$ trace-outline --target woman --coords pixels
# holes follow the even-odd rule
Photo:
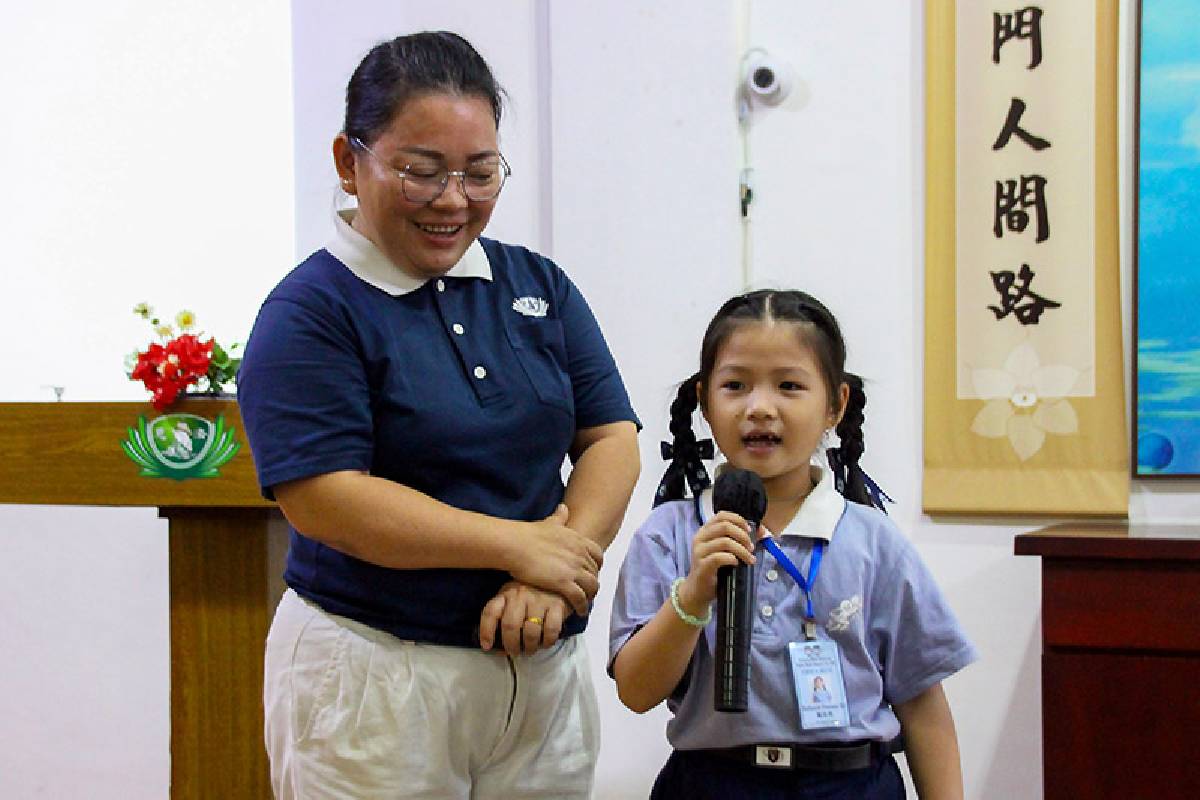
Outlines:
[[[357,198],[357,210],[338,214],[334,239],[289,274],[265,301],[249,340],[239,378],[239,399],[263,492],[278,501],[292,528],[285,579],[289,586],[267,637],[264,702],[273,787],[278,797],[588,797],[598,742],[598,717],[581,636],[605,547],[620,523],[638,472],[637,421],[610,353],[585,301],[559,267],[535,253],[481,237],[510,169],[496,145],[502,94],[487,64],[462,37],[443,32],[403,36],[372,49],[355,70],[347,89],[344,128],[333,141],[333,155],[343,190]],[[565,488],[559,476],[564,455],[574,463]]]

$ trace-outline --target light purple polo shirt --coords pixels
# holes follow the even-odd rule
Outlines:
[[[682,685],[667,702],[674,715],[667,728],[667,738],[675,749],[719,748],[758,743],[810,743],[893,739],[901,728],[889,704],[907,701],[977,659],[977,651],[966,638],[934,580],[912,546],[888,517],[875,509],[845,500],[834,488],[827,470],[788,527],[775,539],[806,577],[814,540],[828,540],[812,597],[819,638],[835,640],[839,645],[851,723],[846,728],[808,731],[801,729],[787,647],[789,642],[800,640],[805,596],[790,576],[761,545],[754,570],[757,610],[752,638],[749,710],[744,713],[718,713],[712,705],[716,619],[704,629]],[[689,573],[692,537],[712,514],[711,488],[699,498],[665,503],[654,510],[635,534],[621,570],[610,629],[610,665],[627,640],[668,601],[671,581]]]

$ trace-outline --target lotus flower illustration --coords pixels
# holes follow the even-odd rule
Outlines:
[[[1019,459],[1025,462],[1042,448],[1047,434],[1066,435],[1078,432],[1078,420],[1075,410],[1065,398],[1080,376],[1080,369],[1063,365],[1042,365],[1033,344],[1026,342],[1013,349],[1006,359],[1002,369],[972,369],[972,379],[979,396],[987,401],[971,424],[972,433],[989,438],[1007,437]]]

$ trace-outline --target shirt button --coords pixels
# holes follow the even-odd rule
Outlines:
[[[487,370],[482,366],[476,366],[473,371],[474,376],[478,379],[484,379],[487,375]]]
[[[768,604],[764,604],[761,609],[761,613],[763,617],[767,618],[771,618],[773,616],[774,610],[772,606]]]
[[[458,323],[452,324],[452,329],[455,334],[462,335],[466,332],[464,326]]]
[[[778,570],[772,568],[767,571],[765,576],[767,580],[772,582],[778,580]]]
[[[438,279],[436,283],[436,288],[438,292],[445,292],[445,284],[442,279]]]

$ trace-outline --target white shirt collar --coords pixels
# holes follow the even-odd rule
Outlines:
[[[802,503],[800,508],[792,519],[777,536],[799,536],[830,541],[845,509],[846,499],[835,489],[832,472],[815,465],[811,465],[813,477],[818,479],[812,490]],[[703,511],[703,520],[711,519],[714,513],[712,502],[712,487],[703,492],[700,499]],[[716,471],[718,476],[725,465],[721,464]]]
[[[334,216],[335,234],[327,243],[325,249],[346,266],[352,273],[365,282],[393,296],[400,296],[416,290],[427,282],[429,278],[417,278],[409,275],[394,264],[368,239],[351,226],[356,210],[352,208],[337,211]],[[457,264],[444,274],[448,277],[463,278],[475,277],[490,281],[492,277],[490,262],[477,238],[469,246]]]

